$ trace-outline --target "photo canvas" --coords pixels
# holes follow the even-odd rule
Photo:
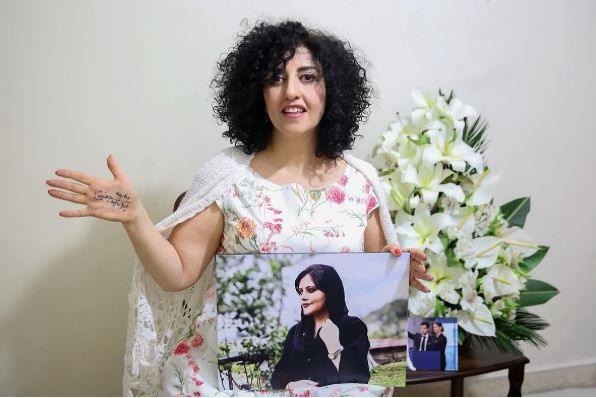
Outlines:
[[[274,390],[295,387],[320,387],[342,383],[369,384],[390,387],[405,386],[405,367],[407,351],[407,309],[409,262],[409,252],[397,257],[389,253],[284,253],[280,254],[219,254],[215,258],[218,296],[218,359],[220,388],[232,390]]]

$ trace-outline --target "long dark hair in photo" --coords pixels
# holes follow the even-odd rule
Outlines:
[[[348,314],[348,310],[345,299],[345,293],[343,283],[338,273],[333,267],[323,264],[313,264],[301,271],[295,280],[295,288],[298,289],[300,282],[306,275],[310,275],[316,287],[325,293],[325,308],[329,313],[329,317],[333,323],[337,325],[340,329]],[[299,333],[296,333],[293,343],[295,349],[305,350],[304,342],[314,339],[314,316],[305,316],[301,308],[301,319],[299,327]]]

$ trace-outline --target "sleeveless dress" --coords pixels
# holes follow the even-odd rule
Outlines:
[[[339,180],[318,189],[309,189],[298,183],[277,184],[263,177],[250,166],[243,170],[244,175],[215,201],[224,215],[224,228],[218,254],[259,253],[364,252],[364,233],[370,213],[378,206],[378,201],[370,183],[362,173],[347,163],[346,168]],[[203,390],[204,378],[200,375],[205,369],[205,334],[216,335],[216,326],[211,317],[209,322],[196,321],[196,329],[177,344],[164,366],[165,383],[162,390],[163,395],[189,396],[214,395],[213,391]],[[385,392],[383,387],[362,385],[337,385],[300,389],[299,396],[378,395]],[[250,395],[289,395],[287,390],[252,391]],[[215,285],[205,299],[206,305],[210,300],[212,311],[216,304]],[[246,395],[246,391],[226,391],[231,395]]]

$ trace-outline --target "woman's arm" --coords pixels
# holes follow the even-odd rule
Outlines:
[[[275,366],[275,368],[271,377],[271,385],[273,389],[286,389],[288,384],[292,381],[297,379],[292,377],[290,358],[289,352],[291,348],[291,340],[296,327],[296,325],[289,330],[285,340],[282,355],[280,359]]]
[[[110,181],[73,170],[65,169],[56,170],[56,175],[69,179],[54,179],[46,180],[47,185],[64,190],[49,189],[48,193],[53,197],[84,206],[73,210],[63,210],[59,214],[64,217],[93,217],[109,221],[119,222],[123,225],[142,264],[158,284],[166,291],[175,291],[182,290],[192,285],[200,276],[217,249],[223,232],[223,215],[215,204],[175,227],[171,234],[169,241],[164,238],[151,221],[138,196],[133,184],[120,167],[114,157],[110,155],[107,160],[107,165],[114,178]]]
[[[220,244],[223,231],[223,215],[215,202],[191,218],[177,225],[172,231],[168,241],[163,237],[155,227],[144,210],[141,215],[135,222],[123,225],[139,258],[144,267],[164,290],[173,292],[183,290],[191,286],[199,279],[208,263],[215,254]]]
[[[343,348],[339,365],[338,376],[338,383],[347,383],[351,382],[360,383],[368,383],[370,377],[370,373],[368,363],[368,354],[370,347],[370,343],[367,334],[367,328],[364,322],[357,318],[355,318],[342,327],[342,344]]]

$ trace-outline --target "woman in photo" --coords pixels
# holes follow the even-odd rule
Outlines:
[[[446,354],[445,354],[447,343],[447,338],[443,333],[444,329],[441,321],[434,321],[432,326],[433,330],[433,336],[430,343],[430,351],[440,351],[440,358],[441,370],[445,370],[446,366]]]
[[[321,264],[314,264],[302,271],[295,280],[295,288],[300,298],[301,320],[290,329],[286,338],[281,359],[276,365],[271,380],[272,387],[277,389],[320,386],[341,383],[368,383],[370,374],[367,357],[370,346],[365,323],[357,317],[349,316],[345,300],[345,293],[341,278],[333,267]]]
[[[124,378],[124,395],[175,395],[215,394],[217,384],[216,349],[203,337],[215,335],[213,318],[199,318],[205,307],[216,307],[215,281],[212,267],[215,254],[302,252],[390,252],[397,256],[401,255],[379,177],[371,164],[344,152],[352,149],[361,121],[366,120],[371,91],[367,73],[348,43],[326,32],[305,27],[299,22],[290,20],[275,24],[260,22],[239,39],[237,44],[217,65],[217,74],[212,83],[216,92],[214,110],[217,118],[228,127],[222,134],[234,144],[206,161],[176,211],[157,225],[153,224],[131,181],[112,155],[106,162],[114,178],[103,179],[73,170],[61,169],[55,174],[70,180],[54,179],[46,181],[50,186],[65,190],[49,189],[50,196],[79,204],[80,208],[60,211],[62,217],[92,217],[121,223],[138,256],[133,272]],[[340,341],[358,342],[344,347],[317,378],[322,383],[338,380],[369,380],[359,355],[366,345],[360,338],[365,331],[364,324],[347,316],[345,304],[339,309],[330,296],[326,306],[329,321],[315,323],[321,330],[316,336],[329,344],[328,354],[339,350],[333,336],[339,328]],[[422,291],[430,291],[418,278],[429,281],[434,278],[425,270],[426,255],[419,249],[405,249],[410,251],[410,285]],[[308,352],[308,341],[313,340],[315,318],[307,315],[288,345],[289,354]],[[331,296],[338,292],[313,275],[319,275],[320,271],[312,271],[314,286]],[[182,312],[180,302],[191,307],[192,316]],[[302,372],[312,368],[305,355]],[[278,371],[277,385],[288,385]],[[343,376],[331,376],[340,369]]]

